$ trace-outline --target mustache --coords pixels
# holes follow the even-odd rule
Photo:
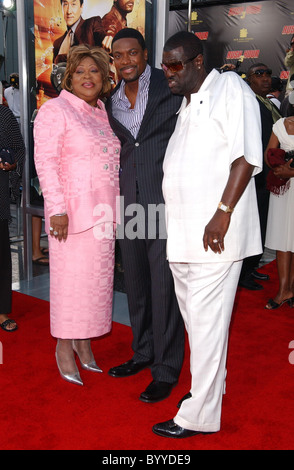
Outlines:
[[[137,69],[137,66],[133,65],[128,65],[120,68],[120,72],[124,72],[122,71],[127,70],[131,68],[136,69]]]

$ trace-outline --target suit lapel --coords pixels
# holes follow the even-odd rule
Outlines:
[[[83,29],[83,25],[85,22],[86,21],[82,18],[81,17],[79,24],[78,24],[74,34],[74,44],[76,45],[80,44],[81,38],[82,40]]]
[[[154,114],[156,108],[161,97],[160,86],[160,80],[155,73],[155,69],[152,69],[149,88],[147,105],[139,131],[138,138],[143,131],[147,128],[148,123],[152,118]]]
[[[122,132],[126,132],[128,134],[129,138],[135,140],[130,131],[119,121],[113,116],[113,112],[112,110],[113,106],[112,105],[112,101],[111,97],[110,97],[107,103],[107,107],[106,105],[107,110],[109,110],[109,115],[111,120],[117,128],[118,126]],[[115,88],[112,93],[113,94],[117,91],[121,84],[121,81]]]

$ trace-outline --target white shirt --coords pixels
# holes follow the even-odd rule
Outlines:
[[[187,107],[187,100],[184,99],[179,115],[176,127],[167,148],[163,167],[164,171],[163,190],[166,206],[167,238],[167,254],[170,262],[187,262],[192,263],[236,261],[262,252],[259,219],[254,178],[252,177],[248,185],[231,216],[230,226],[224,240],[225,251],[217,255],[210,250],[205,251],[203,245],[203,236],[205,227],[215,213],[228,180],[232,163],[243,155],[247,162],[254,166],[253,176],[261,171],[263,157],[261,135],[260,111],[255,95],[246,83],[234,72],[219,73],[214,69],[206,78],[199,91],[191,96],[191,102]]]

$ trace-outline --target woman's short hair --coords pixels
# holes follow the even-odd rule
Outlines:
[[[67,91],[72,92],[72,77],[77,68],[83,59],[88,57],[94,60],[101,74],[102,78],[103,86],[102,85],[101,95],[105,96],[110,92],[111,88],[111,84],[109,74],[109,65],[110,59],[108,54],[103,48],[95,46],[90,46],[83,44],[71,47],[67,59],[66,68],[62,84],[62,88]]]

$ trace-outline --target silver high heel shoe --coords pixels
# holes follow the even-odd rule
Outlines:
[[[61,369],[59,364],[57,350],[55,353],[56,360],[60,375],[64,380],[69,382],[75,384],[83,386],[84,385],[79,373],[78,370],[73,374],[64,374]]]
[[[101,373],[103,372],[101,368],[97,365],[93,355],[92,353],[92,360],[88,363],[83,363],[77,351],[74,340],[73,341],[73,349],[76,353],[80,361],[81,365],[82,368],[88,371],[91,371]]]

